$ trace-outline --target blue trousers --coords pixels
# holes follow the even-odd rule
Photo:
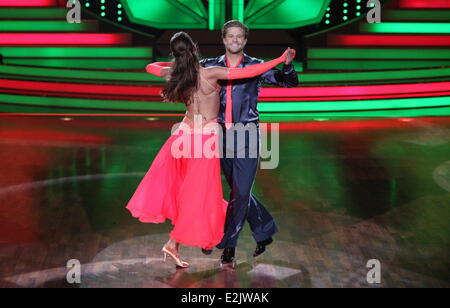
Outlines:
[[[235,137],[233,142],[227,141],[227,133],[223,133],[223,155],[221,159],[221,168],[231,189],[229,205],[228,206],[224,230],[225,234],[221,242],[216,247],[220,249],[236,247],[239,235],[245,222],[248,221],[255,241],[259,242],[269,238],[279,230],[273,218],[261,203],[251,192],[260,158],[260,132],[259,125],[255,124],[253,131],[245,131],[245,142],[239,145],[236,131],[233,132]],[[237,152],[242,152],[244,146],[245,150],[245,157],[240,159]],[[223,157],[227,151],[234,154],[233,157]],[[256,136],[256,141],[250,142],[251,135]],[[256,155],[250,156],[251,150]]]

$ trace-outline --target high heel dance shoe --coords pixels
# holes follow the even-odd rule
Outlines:
[[[166,260],[167,255],[168,255],[173,259],[175,263],[177,268],[187,268],[189,265],[190,264],[186,262],[181,260],[175,253],[165,246],[162,248],[163,256],[164,256],[163,259],[164,263]]]

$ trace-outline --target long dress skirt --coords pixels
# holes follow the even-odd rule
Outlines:
[[[162,147],[128,203],[126,207],[134,217],[145,223],[162,223],[169,219],[174,227],[170,234],[172,239],[186,246],[195,246],[207,249],[211,249],[221,242],[224,232],[224,227],[228,202],[223,199],[220,169],[219,146],[219,136],[220,126],[217,122],[217,118],[208,121],[204,121],[198,125],[185,116],[178,128],[171,135]]]

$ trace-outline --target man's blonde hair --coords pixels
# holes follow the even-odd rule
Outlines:
[[[238,27],[244,30],[245,38],[247,39],[249,32],[249,28],[243,23],[237,20],[230,20],[223,25],[222,32],[222,36],[224,39],[227,33],[227,29],[231,27]]]

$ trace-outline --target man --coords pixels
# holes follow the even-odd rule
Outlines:
[[[265,251],[265,247],[273,242],[272,235],[279,231],[276,223],[270,214],[251,192],[254,181],[259,160],[259,140],[260,136],[259,125],[259,116],[257,108],[258,95],[261,84],[272,84],[282,87],[294,87],[298,85],[298,77],[291,60],[295,55],[295,51],[291,50],[281,71],[277,69],[273,69],[255,78],[230,81],[223,81],[220,93],[220,108],[217,121],[225,128],[225,122],[247,126],[256,127],[257,148],[257,155],[241,158],[237,155],[221,158],[221,167],[231,189],[231,193],[225,226],[225,235],[216,248],[224,249],[221,258],[221,264],[234,263],[236,249],[239,234],[246,219],[249,222],[253,236],[257,244],[254,254],[254,258]],[[212,66],[235,67],[243,67],[263,62],[259,59],[250,57],[244,53],[249,31],[248,27],[239,21],[232,20],[225,23],[222,29],[223,44],[226,50],[226,54],[216,58],[204,59],[199,63],[204,67]],[[231,147],[235,154],[239,151],[236,146],[236,142],[228,145],[225,132],[223,143],[227,150]],[[245,139],[245,148],[249,151],[250,137]],[[207,255],[212,251],[201,250]]]

